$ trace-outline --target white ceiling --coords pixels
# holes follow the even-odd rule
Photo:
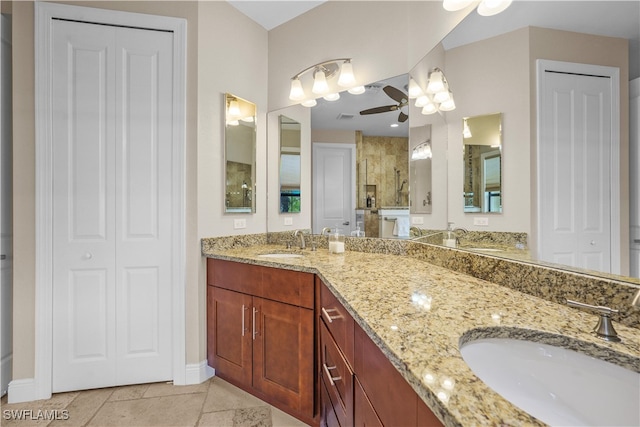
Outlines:
[[[459,46],[498,35],[527,26],[534,26],[630,39],[630,78],[640,77],[640,0],[608,1],[569,1],[547,0],[524,1],[516,0],[507,10],[493,17],[482,17],[473,12],[442,41],[446,50]],[[312,126],[317,129],[361,130],[368,135],[392,136],[407,135],[408,129],[408,121],[394,129],[389,126],[398,116],[396,112],[391,112],[359,117],[359,110],[396,103],[380,90],[384,84],[389,84],[406,92],[407,75],[387,80],[368,88],[367,93],[357,96],[344,93],[339,101],[329,102],[320,99],[317,106],[312,108]],[[232,5],[268,30],[292,19],[325,2],[308,0],[294,1],[274,1],[268,0],[256,1],[228,0]],[[351,120],[338,119],[341,114],[355,115]],[[375,1],[368,1],[370,7],[375,7]]]

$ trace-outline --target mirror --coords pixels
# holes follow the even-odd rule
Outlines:
[[[501,113],[493,114],[464,118],[462,127],[464,151],[463,162],[464,179],[463,183],[464,213],[502,213],[502,155],[502,134]]]
[[[280,114],[279,119],[280,149],[280,162],[279,173],[280,195],[280,213],[297,213],[301,212],[300,198],[301,198],[300,184],[301,180],[301,159],[300,155],[301,151],[301,124],[295,120]]]
[[[225,192],[224,209],[225,213],[255,213],[255,194],[256,120],[256,105],[227,92],[224,96],[225,112],[225,142],[224,146],[225,166]]]
[[[432,213],[432,160],[433,156],[431,138],[431,125],[426,125],[413,128],[411,128],[410,135],[409,159],[410,191],[410,214],[428,214]]]

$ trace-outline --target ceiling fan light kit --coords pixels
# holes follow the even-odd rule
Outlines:
[[[351,58],[338,58],[315,64],[301,71],[291,78],[291,85],[289,99],[293,101],[302,101],[302,105],[310,107],[314,106],[318,103],[313,99],[308,99],[304,90],[301,78],[306,74],[312,72],[313,78],[313,82],[311,90],[312,93],[323,97],[329,101],[334,101],[340,98],[338,91],[333,92],[335,84],[330,85],[330,80],[339,73],[337,85],[341,87],[348,88],[350,93],[355,94],[359,94],[364,92],[364,86],[359,86],[353,72],[353,67],[351,63]]]

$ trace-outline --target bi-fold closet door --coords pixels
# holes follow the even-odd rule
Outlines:
[[[173,32],[168,32],[59,20],[54,21],[52,39],[52,56],[53,236],[53,392],[172,379],[171,293],[172,175],[172,154]]]

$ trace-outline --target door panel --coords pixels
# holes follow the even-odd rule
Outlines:
[[[543,260],[606,272],[611,270],[611,102],[611,78],[552,72],[545,72],[540,112],[539,177],[540,183],[539,194],[540,230],[539,257]]]
[[[54,301],[53,392],[135,383],[169,380],[172,376],[171,321],[171,253],[172,189],[171,177],[172,125],[172,33],[54,20],[53,27],[53,223],[53,287]],[[74,358],[75,349],[102,356]]]
[[[319,234],[324,227],[333,228],[337,226],[342,228],[344,234],[349,235],[354,226],[355,218],[355,148],[345,144],[317,144],[313,144],[313,195],[314,201],[313,206],[313,232]]]

